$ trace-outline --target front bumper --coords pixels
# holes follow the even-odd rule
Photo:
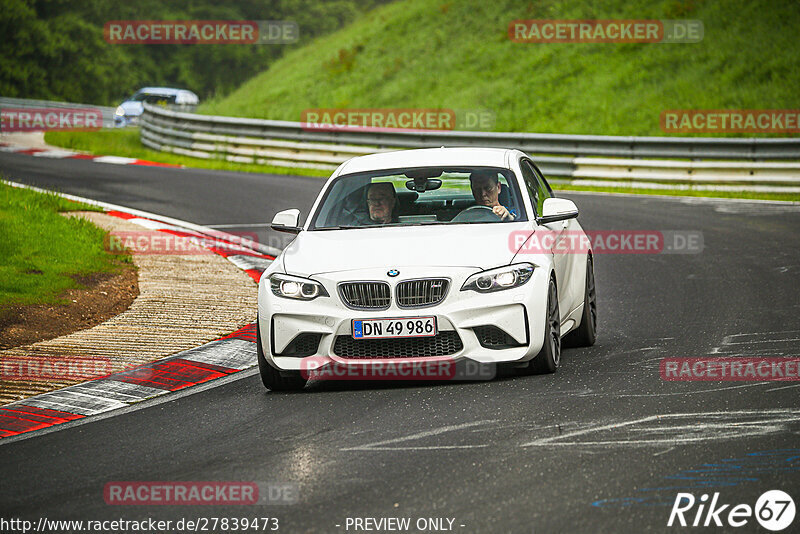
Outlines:
[[[125,115],[123,116],[115,115],[114,120],[115,127],[122,127],[133,126],[138,124],[139,116],[135,116]]]
[[[538,265],[529,281],[517,288],[485,294],[461,290],[464,281],[480,269],[459,267],[443,268],[400,267],[401,277],[389,278],[384,270],[361,270],[317,275],[310,277],[324,285],[330,297],[319,297],[311,301],[299,301],[274,295],[269,286],[268,277],[272,269],[265,273],[259,285],[259,327],[265,357],[272,366],[280,370],[303,370],[304,358],[312,357],[317,363],[334,362],[344,365],[361,365],[380,362],[413,361],[423,357],[427,359],[470,360],[481,363],[524,362],[534,357],[542,348],[546,311],[547,291],[550,269],[549,265]],[[341,301],[337,288],[338,282],[358,280],[385,280],[391,287],[393,296],[395,284],[403,280],[425,277],[446,277],[452,280],[445,299],[437,305],[413,309],[399,308],[393,298],[389,308],[381,311],[363,311],[350,309]],[[441,340],[445,345],[430,352],[432,341],[404,342],[399,356],[385,350],[387,345],[383,343],[380,357],[370,358],[368,349],[358,351],[357,357],[352,357],[354,344],[371,344],[372,340],[352,340],[352,319],[409,318],[435,316],[438,331],[449,340]],[[498,334],[497,330],[486,330],[490,325],[500,329],[509,343],[486,345],[487,332]],[[414,354],[414,347],[421,347],[420,354]],[[288,350],[291,356],[282,355]],[[459,343],[451,343],[455,337]]]

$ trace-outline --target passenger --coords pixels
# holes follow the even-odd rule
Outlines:
[[[500,204],[499,197],[501,190],[501,185],[497,176],[497,172],[486,170],[479,170],[470,173],[470,184],[472,193],[477,205],[491,208],[494,213],[503,220],[513,221],[516,217],[508,209]]]
[[[392,184],[388,182],[377,182],[371,184],[367,190],[367,203],[369,211],[370,224],[387,224],[399,221],[397,212],[398,204],[397,194]]]

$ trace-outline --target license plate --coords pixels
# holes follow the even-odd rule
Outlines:
[[[437,335],[436,319],[433,315],[428,317],[420,317],[380,319],[352,320],[352,334],[354,339],[371,339],[394,338],[423,337],[433,336]]]

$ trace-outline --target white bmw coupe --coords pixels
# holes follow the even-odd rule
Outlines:
[[[352,158],[338,167],[321,191],[302,227],[299,209],[289,209],[275,214],[272,229],[298,234],[261,276],[258,297],[257,348],[262,383],[270,390],[302,389],[308,381],[306,362],[313,358],[314,365],[355,366],[442,359],[526,367],[535,373],[553,373],[560,364],[562,340],[579,347],[595,343],[597,311],[592,257],[587,238],[585,247],[563,246],[586,236],[577,220],[578,210],[574,202],[556,197],[533,161],[522,151],[484,148],[443,148],[388,152]]]

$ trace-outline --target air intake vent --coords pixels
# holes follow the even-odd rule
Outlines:
[[[365,281],[361,282],[347,282],[341,283],[338,287],[341,299],[348,307],[363,310],[380,310],[388,308],[391,300],[390,293],[390,286],[385,282],[378,282]]]
[[[523,346],[524,344],[519,343],[507,333],[494,325],[487,325],[473,328],[479,342],[484,348],[495,349],[495,350]]]
[[[303,333],[294,338],[279,355],[282,356],[305,357],[314,355],[317,351],[322,335],[319,333]]]
[[[411,358],[453,355],[463,349],[463,345],[459,336],[455,331],[440,331],[436,336],[412,338],[386,339],[377,339],[357,340],[347,335],[337,336],[333,351],[336,355],[345,358],[359,359],[380,358]]]
[[[396,296],[398,306],[404,308],[416,308],[435,305],[441,302],[446,295],[449,287],[449,280],[444,278],[432,278],[428,279],[408,280],[399,283],[396,288]]]

